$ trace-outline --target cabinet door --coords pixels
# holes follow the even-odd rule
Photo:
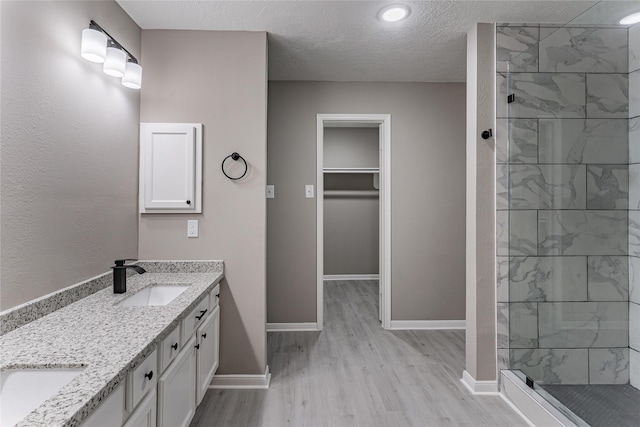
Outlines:
[[[157,397],[155,387],[143,400],[124,426],[125,427],[156,427],[156,403]]]
[[[194,335],[187,342],[179,354],[174,361],[160,378],[158,384],[158,427],[184,427],[188,426],[195,413],[196,403],[196,398],[195,394],[196,388],[196,340]]]
[[[108,427],[121,425],[125,416],[125,386],[124,382],[117,386],[117,387],[97,409],[82,423],[82,427]]]
[[[201,402],[206,392],[217,369],[219,362],[219,339],[220,309],[218,305],[205,322],[198,328],[197,332],[198,342],[199,346],[197,350],[197,404]]]
[[[141,145],[140,168],[140,208],[142,213],[165,213],[170,212],[201,213],[201,124],[142,123],[140,141]]]

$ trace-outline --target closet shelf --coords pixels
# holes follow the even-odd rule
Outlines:
[[[379,197],[379,190],[324,190],[324,197],[336,198],[340,198],[367,197]]]
[[[343,168],[339,168],[325,167],[323,169],[323,173],[379,173],[379,168],[351,168],[347,167]]]

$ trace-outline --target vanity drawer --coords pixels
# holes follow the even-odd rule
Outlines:
[[[180,329],[177,325],[169,335],[164,338],[160,346],[160,365],[159,374],[163,372],[175,358],[178,354],[181,347],[180,344]]]
[[[208,293],[187,316],[183,319],[182,324],[182,334],[183,342],[187,341],[197,328],[204,320],[209,313],[209,302],[210,296]]]
[[[209,313],[213,312],[213,311],[219,304],[220,286],[218,283],[213,289],[210,293]]]
[[[149,390],[155,387],[159,374],[157,371],[158,367],[158,353],[156,349],[139,365],[130,373],[131,376],[128,382],[130,387],[129,411],[133,411],[138,404]]]

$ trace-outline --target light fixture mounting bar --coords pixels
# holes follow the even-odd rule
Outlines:
[[[103,33],[108,37],[109,41],[115,45],[115,47],[122,49],[126,53],[133,63],[138,64],[137,58],[133,55],[121,44],[105,30],[98,24],[94,20],[90,20],[89,28],[97,30]]]

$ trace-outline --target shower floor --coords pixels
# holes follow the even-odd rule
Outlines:
[[[542,385],[542,388],[565,405],[569,409],[592,427],[615,427],[638,426],[640,422],[640,391],[627,383],[626,385]]]

